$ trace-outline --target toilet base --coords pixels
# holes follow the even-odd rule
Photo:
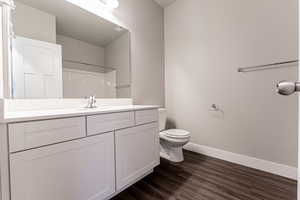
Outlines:
[[[177,162],[175,163],[183,162],[184,160],[183,151],[183,147],[172,147],[168,146],[165,144],[161,143],[161,147],[160,156],[163,158],[172,162]]]

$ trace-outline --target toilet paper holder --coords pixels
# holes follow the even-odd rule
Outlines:
[[[213,111],[220,111],[220,107],[216,104],[212,104],[210,110]]]
[[[224,111],[220,108],[220,106],[216,104],[212,104],[210,108],[210,111],[215,112],[219,112],[223,114],[221,115],[224,115]]]

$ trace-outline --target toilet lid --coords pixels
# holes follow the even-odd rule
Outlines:
[[[188,138],[190,137],[190,133],[187,131],[179,129],[172,129],[168,130],[162,132],[168,137],[175,138]]]

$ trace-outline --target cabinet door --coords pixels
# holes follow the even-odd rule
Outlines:
[[[11,200],[103,200],[115,192],[114,144],[114,137],[113,132],[101,135],[92,137],[36,149],[19,153],[12,154],[10,158],[11,176]]]
[[[159,136],[158,125],[159,124],[155,123],[139,126],[118,131],[115,132],[116,148],[116,168],[117,190],[121,190],[122,189],[130,184],[134,183],[137,179],[145,174],[151,170],[159,164]]]

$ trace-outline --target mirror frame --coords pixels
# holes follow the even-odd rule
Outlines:
[[[0,79],[0,98],[7,99],[8,99],[12,98],[12,94],[11,90],[12,86],[11,81],[11,76],[12,56],[12,52],[11,45],[13,36],[14,37],[12,29],[12,12],[15,8],[14,1],[12,0],[0,0],[1,12],[2,12],[1,19],[2,36],[1,40],[2,58],[0,58],[1,62],[0,73],[3,75]]]

